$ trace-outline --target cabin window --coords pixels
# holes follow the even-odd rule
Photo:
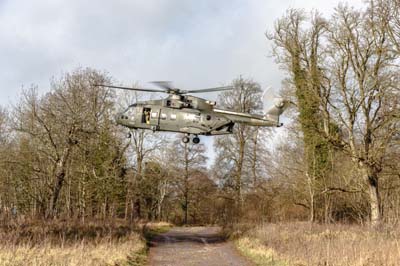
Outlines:
[[[158,112],[155,112],[151,113],[151,118],[157,118],[158,114]]]
[[[176,120],[176,114],[171,114],[170,117],[171,120]]]
[[[167,116],[167,114],[163,113],[161,113],[161,118],[162,120],[166,120]]]

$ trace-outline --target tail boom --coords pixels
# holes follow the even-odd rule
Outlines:
[[[279,121],[274,119],[272,119],[269,117],[257,115],[252,115],[247,113],[243,113],[226,110],[218,109],[214,109],[215,112],[222,114],[233,122],[236,123],[240,123],[253,126],[270,127],[280,126]]]

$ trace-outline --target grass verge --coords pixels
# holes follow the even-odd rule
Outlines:
[[[337,266],[395,266],[400,265],[400,228],[397,226],[394,227],[384,226],[378,229],[366,226],[337,224],[323,225],[298,222],[293,223],[265,224],[251,228],[244,226],[247,230],[243,231],[237,230],[235,244],[240,252],[254,261],[256,265],[281,266],[318,266],[322,265]]]
[[[147,223],[143,225],[143,234],[145,238],[146,238],[148,242],[155,236],[159,234],[161,234],[167,232],[171,229],[173,225],[167,222],[155,222],[151,223]]]
[[[247,257],[258,266],[288,266],[289,264],[284,260],[280,259],[276,251],[263,245],[258,239],[251,239],[247,237],[242,237],[234,241],[237,248],[241,254]]]
[[[58,266],[72,266],[79,265],[96,266],[100,265],[110,266],[114,265],[123,266],[138,266],[145,265],[147,258],[147,248],[146,243],[140,232],[139,228],[122,223],[102,224],[98,222],[94,222],[83,224],[78,223],[74,224],[61,222],[38,222],[27,224],[1,226],[0,231],[0,266],[13,266],[26,265],[43,266],[47,265]]]

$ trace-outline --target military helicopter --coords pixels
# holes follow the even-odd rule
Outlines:
[[[137,88],[98,84],[94,86],[136,91],[166,93],[170,95],[164,99],[137,102],[127,107],[124,111],[117,114],[116,119],[117,124],[133,129],[146,129],[154,131],[180,132],[186,135],[181,139],[185,143],[190,142],[190,135],[193,135],[192,142],[197,145],[200,141],[199,135],[207,135],[205,136],[231,134],[235,123],[241,123],[252,126],[267,127],[276,126],[278,127],[283,125],[279,121],[279,117],[288,106],[290,101],[278,98],[274,100],[271,107],[265,111],[265,115],[258,115],[214,108],[216,107],[216,102],[189,95],[189,94],[230,90],[234,88],[230,86],[217,87],[197,90],[182,90],[174,87],[170,82],[163,81],[151,82],[158,86],[161,90],[141,88]]]

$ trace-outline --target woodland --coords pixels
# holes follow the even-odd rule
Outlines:
[[[242,223],[251,224],[305,221],[317,224],[352,224],[373,226],[398,225],[400,219],[400,1],[375,0],[366,2],[362,9],[356,9],[344,4],[338,6],[331,17],[325,17],[317,11],[290,9],[265,33],[267,41],[273,44],[272,54],[287,77],[282,82],[281,96],[291,100],[293,104],[285,114],[284,128],[260,128],[237,124],[232,135],[214,137],[215,160],[209,164],[205,144],[182,143],[179,135],[139,130],[129,130],[116,125],[114,119],[115,114],[126,106],[147,96],[142,94],[117,92],[111,89],[96,87],[92,84],[119,84],[108,73],[91,68],[80,68],[51,80],[49,91],[43,95],[35,85],[22,91],[18,102],[11,107],[0,108],[0,219],[2,225],[35,221],[46,223],[53,221],[72,221],[82,224],[93,222],[125,221],[129,225],[144,221],[165,221],[179,225],[186,224],[198,225],[211,224],[225,225]],[[264,88],[251,78],[238,77],[232,81],[233,90],[220,93],[217,102],[219,108],[262,115],[261,96]]]
[[[116,81],[106,73],[90,68],[80,69],[51,80],[49,93],[39,94],[36,86],[23,90],[18,102],[9,108],[0,108],[0,219],[90,219],[160,220],[183,224],[225,223],[243,220],[266,221],[305,220],[328,223],[339,221],[361,223],[398,222],[400,217],[400,175],[399,88],[400,22],[398,1],[373,1],[362,11],[340,4],[330,20],[315,11],[310,14],[300,10],[288,10],[265,35],[274,46],[273,54],[285,73],[281,94],[292,101],[293,105],[287,113],[288,120],[283,130],[236,125],[233,135],[215,137],[214,145],[215,161],[207,167],[206,146],[180,143],[180,136],[117,127],[114,121],[115,112],[145,96],[133,93],[124,94],[91,85]],[[240,77],[232,81],[234,90],[221,93],[217,101],[220,108],[251,113],[262,113],[261,95],[263,90],[255,80]]]
[[[119,91],[95,86],[93,84],[121,84],[107,72],[93,68],[79,68],[50,80],[49,89],[33,85],[22,90],[18,100],[12,105],[0,108],[0,240],[0,265],[26,265],[27,261],[41,265],[141,265],[146,261],[145,226],[152,223],[183,225],[220,225],[235,242],[240,251],[262,265],[397,265],[399,260],[400,176],[400,2],[396,0],[366,0],[362,9],[340,3],[329,17],[315,11],[288,9],[265,34],[265,41],[273,45],[271,53],[285,75],[279,95],[292,103],[284,115],[282,128],[264,128],[236,124],[232,135],[214,136],[212,151],[206,149],[204,136],[200,144],[182,143],[180,134],[128,129],[115,124],[115,115],[134,102],[160,96]],[[263,88],[253,78],[240,76],[230,81],[234,89],[220,93],[217,100],[218,108],[254,114],[263,114]]]

